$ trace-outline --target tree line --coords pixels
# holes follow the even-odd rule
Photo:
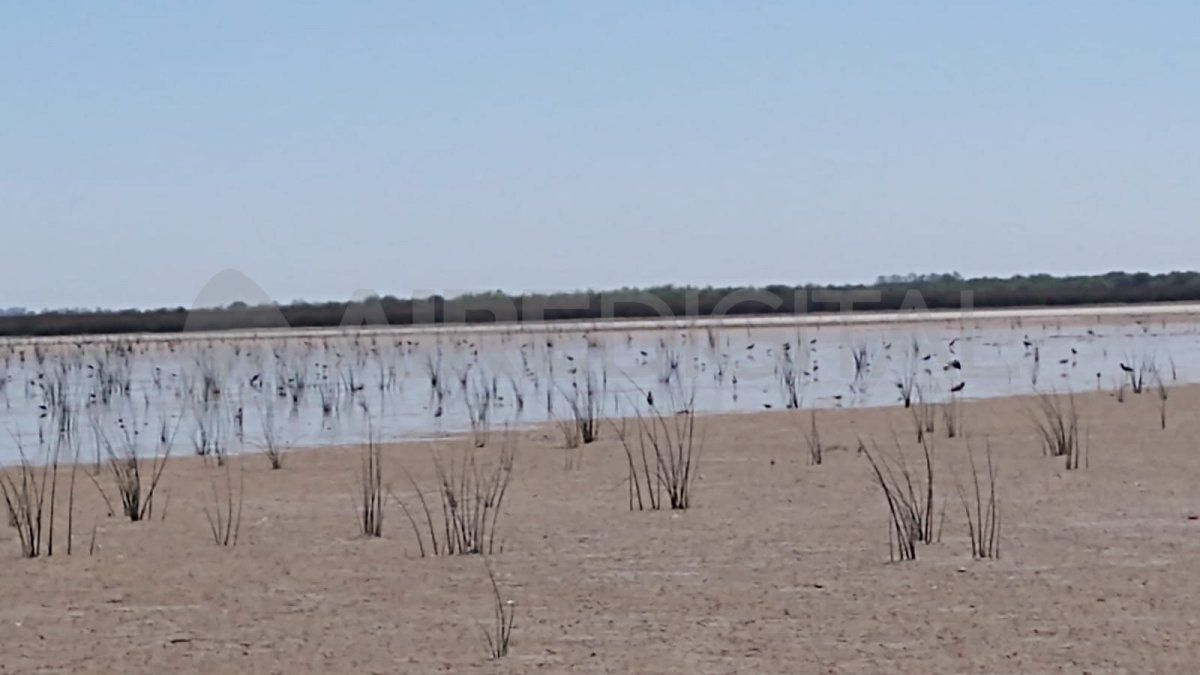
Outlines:
[[[500,292],[468,294],[455,297],[398,298],[393,296],[375,296],[358,301],[249,306],[240,302],[223,308],[178,308],[109,310],[63,310],[0,316],[0,336],[37,336],[138,333],[171,333],[192,330],[215,330],[383,325],[402,326],[441,323],[473,323],[506,321],[561,320],[762,315],[882,310],[1029,307],[1200,301],[1200,272],[1174,272],[1162,274],[1113,272],[1100,275],[1070,276],[1040,275],[964,278],[957,274],[928,274],[879,277],[873,284],[734,287],[659,286],[650,288],[511,295]]]

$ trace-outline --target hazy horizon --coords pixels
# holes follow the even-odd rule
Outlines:
[[[1170,2],[1070,7],[865,3],[831,6],[762,3],[592,6],[473,4],[416,6],[205,3],[193,6],[99,6],[72,2],[0,9],[0,81],[8,98],[0,114],[0,215],[8,246],[0,272],[0,305],[40,309],[192,306],[207,283],[225,268],[244,272],[273,302],[345,300],[367,291],[404,296],[410,291],[546,291],[633,286],[864,283],[886,274],[955,271],[967,276],[1192,270],[1200,241],[1200,47],[1194,39],[1200,4]]]

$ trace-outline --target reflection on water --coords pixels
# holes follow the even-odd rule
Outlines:
[[[897,404],[906,397],[939,403],[952,397],[991,397],[1043,391],[1115,390],[1130,378],[1122,363],[1148,382],[1197,382],[1199,377],[1200,320],[1078,315],[1067,319],[940,321],[907,324],[681,328],[591,331],[513,332],[310,334],[251,339],[236,336],[106,341],[8,342],[0,344],[0,427],[0,461],[14,461],[20,445],[30,455],[67,413],[84,459],[95,459],[103,439],[122,439],[131,429],[146,437],[159,435],[164,425],[174,436],[174,454],[239,452],[260,449],[268,432],[288,446],[363,442],[370,431],[381,440],[421,437],[488,427],[571,418],[571,404],[583,404],[590,389],[604,415],[629,414],[652,399],[661,409],[694,398],[695,409],[704,412]]]

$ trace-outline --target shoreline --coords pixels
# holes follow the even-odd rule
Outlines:
[[[696,411],[692,416],[701,425],[728,423],[753,426],[756,420],[767,422],[793,417],[808,421],[813,413],[823,416],[841,417],[872,416],[904,416],[906,425],[919,404],[906,408],[902,402],[838,407],[816,407],[803,405],[794,409]],[[955,399],[955,405],[964,408],[1016,405],[1033,410],[1032,404],[1044,396],[1093,400],[1116,399],[1116,394],[1105,388],[1077,392],[1039,391],[1013,395],[963,397]],[[450,444],[470,445],[474,439],[470,427],[458,430],[448,430],[434,435],[383,439],[375,441],[376,446],[392,449],[408,449]],[[489,435],[494,438],[509,436],[518,438],[535,437],[557,441],[562,438],[553,421],[539,420],[491,428]],[[367,442],[340,442],[317,444],[294,444],[283,451],[286,456],[319,455],[323,453],[343,454],[360,451],[367,447]],[[184,448],[185,452],[172,452],[169,456],[170,462],[194,462],[207,466],[211,463],[215,466],[216,456],[195,454],[186,443],[177,440],[175,445]],[[636,423],[637,416],[606,415],[599,420],[602,436],[609,441],[614,440],[613,423]],[[1200,383],[1167,384],[1168,400],[1194,395],[1200,400]],[[265,450],[248,442],[239,452],[227,454],[226,458],[239,460],[265,458]],[[96,460],[81,460],[77,462],[59,461],[57,468],[96,466]],[[1132,400],[1151,400],[1156,395],[1148,389],[1142,394],[1126,394]],[[0,462],[0,472],[21,466],[17,463]],[[948,404],[945,400],[929,404],[933,409],[942,409]],[[149,455],[142,457],[142,462],[152,462],[156,456]],[[37,469],[46,465],[30,462]],[[585,448],[592,444],[585,444],[573,449]],[[665,419],[673,415],[664,411]],[[109,461],[101,458],[101,466]]]
[[[251,329],[150,333],[85,334],[54,336],[1,336],[0,345],[117,343],[133,341],[150,342],[178,342],[212,340],[278,340],[338,337],[419,336],[514,334],[546,334],[665,330],[861,326],[868,326],[1025,320],[1131,318],[1200,318],[1200,302],[1120,305],[1081,305],[1077,306],[891,311],[857,311],[833,313],[644,319],[600,319],[493,323],[431,324],[401,326]]]

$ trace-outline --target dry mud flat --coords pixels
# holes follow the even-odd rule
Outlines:
[[[1149,393],[1120,402],[1107,392],[1076,397],[1089,443],[1088,468],[1067,472],[1061,460],[1044,458],[1030,420],[1033,398],[963,402],[962,421],[977,454],[990,442],[998,467],[1002,520],[1000,560],[972,561],[954,477],[965,477],[965,442],[936,434],[936,509],[946,505],[942,542],[918,545],[916,561],[888,563],[887,507],[856,442],[874,438],[885,452],[897,436],[912,460],[918,456],[912,419],[902,408],[818,412],[826,461],[811,467],[803,436],[809,413],[781,412],[703,417],[704,444],[693,508],[685,512],[629,512],[627,504],[625,457],[609,426],[569,470],[555,429],[521,432],[513,481],[499,526],[504,550],[491,557],[502,594],[516,603],[517,624],[508,658],[491,662],[480,627],[492,625],[491,587],[479,556],[420,558],[410,525],[392,501],[386,505],[381,539],[360,537],[354,510],[361,450],[346,447],[293,452],[277,472],[260,456],[244,457],[245,499],[239,545],[230,549],[214,545],[205,516],[217,470],[192,458],[171,460],[153,520],[136,524],[108,516],[98,491],[86,480],[76,489],[74,555],[66,557],[61,511],[54,558],[21,559],[13,528],[0,531],[0,661],[5,672],[52,670],[159,672],[564,672],[1190,672],[1200,660],[1200,468],[1200,388],[1171,389],[1167,431],[1159,430],[1157,396]],[[403,443],[383,448],[383,478],[399,496],[411,492],[403,471],[432,486],[431,443]],[[465,441],[445,439],[437,452],[460,453]],[[479,460],[489,462],[501,443],[495,435]],[[110,475],[96,477],[111,494]],[[94,528],[96,552],[87,555]]]

